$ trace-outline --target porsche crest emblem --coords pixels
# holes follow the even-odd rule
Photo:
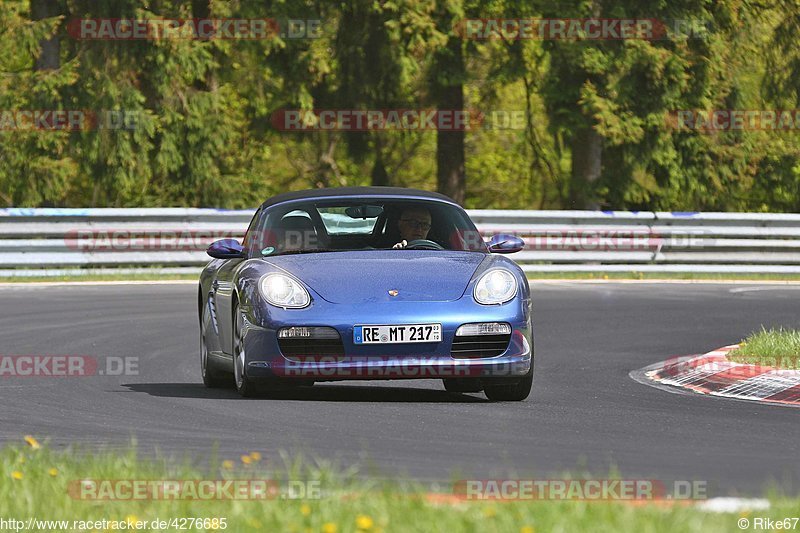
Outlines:
[[[399,293],[399,291],[394,289],[390,290],[389,289],[388,294],[391,296],[397,296]]]

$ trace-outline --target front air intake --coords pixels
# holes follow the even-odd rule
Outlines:
[[[455,358],[477,358],[494,357],[500,355],[507,350],[511,336],[511,326],[505,323],[483,323],[479,324],[465,324],[458,328],[455,335],[450,355]]]
[[[294,327],[278,330],[278,344],[282,355],[291,360],[304,360],[327,356],[344,356],[345,352],[341,337],[336,329],[328,327]]]

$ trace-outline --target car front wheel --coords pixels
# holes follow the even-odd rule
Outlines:
[[[234,336],[234,375],[235,387],[242,397],[250,397],[255,396],[257,392],[257,388],[254,382],[246,376],[246,354],[243,336],[245,325],[245,320],[240,311],[237,304],[234,310],[234,316],[235,316],[233,332]]]
[[[533,379],[533,359],[531,362],[531,368],[527,374],[522,378],[514,381],[508,380],[504,380],[491,383],[486,382],[484,385],[484,392],[488,399],[494,401],[523,401],[528,397],[532,389]]]
[[[204,331],[203,330],[207,306],[205,306],[200,326],[200,344],[201,366],[201,373],[204,385],[208,388],[221,388],[230,386],[231,378],[230,374],[222,371],[215,367],[210,359]]]

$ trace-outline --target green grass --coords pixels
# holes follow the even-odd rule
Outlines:
[[[435,502],[425,497],[428,488],[409,481],[381,481],[366,477],[355,469],[344,471],[329,463],[292,458],[251,460],[247,466],[238,458],[213,459],[204,467],[188,461],[171,462],[164,459],[139,457],[133,447],[122,452],[83,452],[73,449],[55,451],[46,446],[37,449],[23,444],[7,446],[0,450],[0,517],[26,520],[31,517],[43,520],[126,520],[147,521],[185,517],[227,519],[227,531],[345,532],[362,531],[385,532],[442,532],[619,531],[698,531],[709,532],[737,530],[736,520],[745,515],[705,513],[690,505],[634,505],[618,502],[513,501],[503,502],[453,501]],[[177,500],[95,501],[71,497],[67,491],[73,480],[240,479],[276,479],[281,487],[289,480],[318,481],[322,497],[314,499],[275,499],[263,501]],[[800,501],[774,497],[770,511],[758,511],[756,515],[777,518],[800,515]]]
[[[800,331],[780,328],[766,330],[763,326],[761,331],[755,332],[740,342],[738,349],[729,352],[728,358],[735,362],[757,364],[799,370],[800,366]]]

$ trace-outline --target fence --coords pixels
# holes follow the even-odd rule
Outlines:
[[[800,273],[800,214],[555,211],[473,210],[469,212],[482,234],[511,233],[525,238],[525,250],[510,256],[529,272],[630,272],[689,272]],[[158,273],[197,273],[209,259],[204,250],[215,239],[229,237],[241,239],[254,211],[183,208],[121,209],[39,209],[11,208],[0,210],[0,277],[72,275],[109,272],[127,274],[148,266]]]

